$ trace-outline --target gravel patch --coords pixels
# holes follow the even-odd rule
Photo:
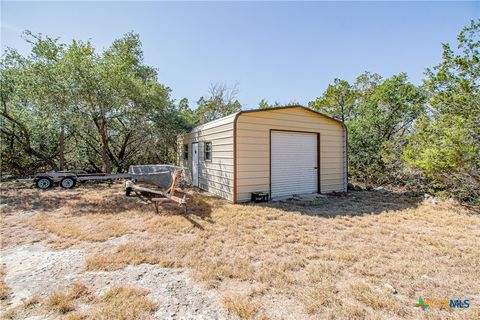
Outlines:
[[[0,252],[1,260],[6,268],[5,282],[12,291],[12,298],[10,302],[12,307],[19,305],[22,301],[27,299],[36,294],[40,296],[45,296],[55,290],[62,290],[67,288],[72,283],[67,280],[73,274],[79,273],[85,259],[85,256],[82,250],[73,249],[58,251],[46,251],[42,245],[38,244],[28,244],[10,248]]]
[[[98,271],[92,272],[82,272],[86,254],[80,249],[71,249],[56,251],[50,251],[40,244],[28,244],[7,249],[0,252],[2,262],[6,268],[5,282],[12,291],[10,307],[15,307],[35,294],[45,298],[54,291],[66,291],[69,286],[76,282],[81,282],[94,289],[100,294],[115,285],[131,286],[148,290],[152,300],[158,303],[159,307],[155,314],[155,319],[219,319],[225,318],[224,311],[218,302],[218,298],[215,292],[204,289],[191,281],[184,272],[176,269],[164,268],[155,265],[143,264],[135,266],[128,266],[120,270],[109,272]]]

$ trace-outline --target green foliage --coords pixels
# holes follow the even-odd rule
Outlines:
[[[27,166],[36,166],[44,164],[54,168],[57,166],[52,155],[58,154],[58,141],[55,127],[60,119],[55,110],[56,101],[61,98],[61,85],[54,84],[58,77],[56,68],[50,68],[62,47],[57,44],[55,39],[48,38],[38,42],[32,47],[33,55],[29,58],[22,57],[14,50],[7,51],[0,63],[1,81],[1,125],[0,129],[2,141],[2,167],[6,165],[21,170]],[[35,107],[36,103],[41,103],[41,107]]]
[[[402,73],[384,80],[379,75],[366,72],[358,77],[354,83],[350,85],[346,80],[335,79],[322,96],[309,103],[309,107],[344,121],[349,130],[349,173],[355,179],[371,183],[407,184],[435,193],[452,195],[464,201],[480,203],[480,24],[480,20],[473,21],[458,35],[458,47],[454,50],[447,44],[443,44],[443,60],[439,65],[427,70],[423,86],[418,87],[408,82],[407,75]]]
[[[193,127],[193,125],[196,121],[196,119],[195,112],[190,108],[188,98],[184,98],[179,101],[177,108],[181,115],[190,125],[190,127]]]
[[[197,102],[197,107],[194,114],[195,124],[198,125],[224,117],[237,112],[241,111],[241,103],[236,99],[237,91],[236,87],[230,89],[222,84],[215,84],[210,87],[209,97],[201,97]]]
[[[344,122],[351,120],[355,107],[356,92],[352,86],[347,81],[335,78],[333,84],[329,86],[322,96],[309,103],[309,107],[315,110],[318,110]]]
[[[180,114],[186,123],[186,128],[192,128],[196,125],[200,125],[229,115],[241,111],[241,105],[239,101],[235,99],[237,92],[236,88],[229,89],[223,84],[215,84],[210,86],[208,97],[201,97],[197,102],[197,106],[195,110],[191,109],[187,98],[181,99],[178,103],[177,108]]]
[[[357,92],[362,98],[354,119],[348,123],[351,141],[349,147],[350,163],[352,167],[351,172],[364,180],[382,183],[389,182],[399,183],[403,178],[400,164],[395,162],[398,157],[390,158],[390,154],[401,154],[405,136],[411,131],[412,123],[423,111],[423,104],[425,100],[425,96],[421,89],[408,82],[406,74],[400,74],[387,79],[375,86],[374,90],[363,97],[363,92]],[[394,168],[398,170],[390,170]]]
[[[143,63],[142,45],[137,34],[127,33],[104,51],[97,52],[90,42],[74,41],[68,44],[60,43],[59,39],[25,32],[26,40],[32,45],[29,56],[23,56],[13,49],[6,50],[0,62],[0,132],[1,172],[24,174],[32,171],[71,168],[110,171],[124,171],[130,164],[153,163],[168,163],[176,161],[176,135],[198,125],[241,111],[242,106],[236,98],[237,90],[220,84],[211,85],[208,95],[199,99],[194,110],[187,99],[182,99],[176,105],[170,97],[170,89],[158,82],[157,71]],[[406,74],[402,73],[383,80],[379,74],[364,72],[352,83],[336,78],[322,95],[309,103],[309,107],[346,122],[349,134],[349,173],[353,178],[369,183],[386,183],[410,185],[432,192],[453,195],[464,201],[480,203],[480,20],[472,22],[460,32],[456,49],[443,43],[443,58],[440,64],[427,70],[423,85],[416,86],[409,82]],[[271,104],[263,98],[258,107],[263,109],[280,106],[278,102]]]
[[[409,142],[404,154],[404,159],[411,168],[419,170],[431,183],[434,190],[446,190],[465,201],[480,202],[480,53],[480,19],[463,29],[458,38],[458,46],[456,52],[447,44],[443,44],[443,61],[432,70],[428,70],[425,85],[429,93],[429,99],[428,104],[431,108],[428,117],[423,117],[415,127],[415,133],[410,137]]]
[[[471,133],[471,129],[475,124],[466,122],[464,118],[458,115],[449,115],[440,117],[434,121],[426,117],[421,118],[416,125],[416,133],[410,137],[410,143],[405,151],[405,156],[406,160],[423,171],[428,178],[435,178],[445,173],[449,174],[454,171],[470,171],[478,165],[478,154],[480,151],[478,144]],[[449,179],[449,175],[444,178]]]
[[[98,54],[90,43],[75,40],[66,46],[56,39],[26,32],[27,41],[32,45],[31,54],[25,58],[12,49],[6,51],[1,61],[1,93],[2,103],[1,134],[2,142],[2,172],[12,172],[22,174],[32,171],[57,169],[62,167],[109,171],[123,171],[132,163],[166,163],[175,161],[176,135],[189,127],[189,122],[174,105],[170,97],[170,89],[158,83],[156,70],[143,64],[143,55],[139,35],[129,33],[114,41],[111,46]]]
[[[266,99],[262,99],[259,103],[258,105],[258,109],[266,109],[271,108],[278,107],[282,106],[277,102],[275,100],[274,104],[269,104],[267,100]]]
[[[404,177],[400,174],[403,165],[397,160],[401,158],[401,151],[405,141],[405,136],[411,131],[412,123],[423,111],[423,104],[425,100],[424,92],[409,82],[405,73],[396,75],[384,80],[376,74],[364,73],[358,77],[353,85],[344,80],[335,79],[334,84],[329,86],[322,96],[309,103],[310,107],[345,122],[349,133],[349,172],[358,180],[375,183],[393,182],[398,184]]]

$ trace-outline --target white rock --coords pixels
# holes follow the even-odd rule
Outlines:
[[[384,287],[391,291],[393,294],[397,294],[397,290],[391,285],[387,283],[385,283]]]

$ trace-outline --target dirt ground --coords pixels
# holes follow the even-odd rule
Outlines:
[[[145,194],[125,198],[121,182],[110,185],[104,184],[87,184],[72,190],[55,189],[40,191],[30,187],[7,183],[1,184],[1,232],[0,303],[3,318],[20,319],[336,319],[480,319],[480,213],[454,202],[405,196],[399,193],[366,191],[351,192],[346,196],[322,196],[262,204],[234,205],[196,190],[185,190],[190,201],[187,215],[173,204],[165,204],[159,215]],[[420,299],[468,299],[471,307],[462,309],[433,307],[423,310],[416,305]]]

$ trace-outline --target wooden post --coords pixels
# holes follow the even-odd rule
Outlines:
[[[165,201],[167,201],[170,199],[166,198],[153,198],[151,199],[154,204],[155,210],[157,215],[158,213],[159,215],[159,205]]]

